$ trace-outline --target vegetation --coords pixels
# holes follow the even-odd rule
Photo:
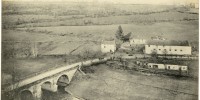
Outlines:
[[[186,7],[182,7],[158,5],[126,5],[126,7],[123,5],[112,5],[108,4],[100,5],[92,5],[89,3],[80,4],[74,3],[61,4],[59,3],[47,3],[43,4],[37,3],[35,2],[30,4],[25,2],[20,3],[16,2],[5,2],[4,0],[2,10],[3,28],[6,29],[14,28],[19,27],[28,27],[51,26],[69,26],[74,25],[72,26],[94,25],[100,25],[123,24],[128,24],[132,23],[137,24],[150,24],[158,22],[182,21],[184,21],[198,20],[198,14],[190,14],[186,13],[189,9]],[[167,15],[175,15],[173,16],[165,16]],[[176,17],[179,16],[181,17]]]
[[[131,32],[125,35],[123,32],[121,25],[119,27],[118,25],[118,30],[117,30],[115,35],[117,39],[123,41],[123,42],[128,41],[129,41],[131,34]]]
[[[118,26],[118,28],[115,35],[116,35],[116,38],[120,40],[123,40],[124,34],[121,26],[122,25]]]
[[[37,51],[34,49],[36,49],[35,44],[30,42],[31,41],[22,41],[22,42],[8,41],[9,42],[6,41],[1,44],[3,44],[2,47],[3,45],[2,50],[2,55],[3,53],[2,57],[5,59],[12,58],[21,58],[28,57],[37,56]]]

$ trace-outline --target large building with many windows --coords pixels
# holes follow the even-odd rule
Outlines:
[[[164,55],[191,55],[191,53],[192,51],[190,46],[171,46],[157,45],[145,45],[145,48],[144,53],[146,54],[150,54],[154,53]]]

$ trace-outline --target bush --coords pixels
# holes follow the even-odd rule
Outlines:
[[[24,57],[22,58],[26,57],[30,57],[32,55],[32,51],[33,47],[32,49],[32,43],[30,42],[25,41],[27,42],[18,42],[10,41],[8,42],[3,42],[2,45],[2,57],[6,59],[9,58],[19,58]]]

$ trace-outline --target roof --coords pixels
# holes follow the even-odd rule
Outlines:
[[[115,41],[102,41],[101,45],[102,44],[115,45],[116,44]]]
[[[166,64],[154,63],[149,63],[147,64],[152,64],[161,65],[165,65],[178,66],[186,66],[184,65],[171,64]]]
[[[145,34],[137,34],[137,33],[135,34],[135,33],[133,34],[133,33],[131,34],[130,39],[149,39],[149,37],[144,37]],[[137,35],[136,34],[137,34]]]
[[[132,38],[129,40],[145,40],[147,39],[142,39],[136,38]]]
[[[145,43],[148,45],[158,45],[171,46],[189,46],[189,43],[186,41],[182,41],[168,40],[149,40]]]

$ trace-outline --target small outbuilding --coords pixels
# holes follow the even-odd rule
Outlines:
[[[114,53],[116,50],[116,44],[115,40],[111,41],[102,41],[101,46],[101,52],[104,53]]]
[[[148,68],[159,69],[173,70],[179,71],[178,70],[184,71],[188,71],[188,67],[186,66],[179,65],[165,64],[149,63],[148,64]]]

